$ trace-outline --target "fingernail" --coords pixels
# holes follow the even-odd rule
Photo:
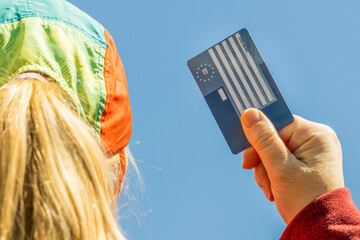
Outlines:
[[[250,110],[246,110],[243,114],[244,114],[244,123],[247,128],[250,128],[257,124],[261,119],[258,111],[254,109],[248,109]]]

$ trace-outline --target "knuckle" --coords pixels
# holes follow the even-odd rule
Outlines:
[[[330,145],[334,144],[336,145],[340,145],[336,132],[330,127],[326,125],[322,124],[320,124],[319,130],[314,139],[320,146],[325,146],[330,144]]]
[[[318,147],[319,148],[323,149],[329,147],[327,146],[332,145],[330,140],[330,136],[326,134],[322,133],[316,133],[312,139],[313,145]]]
[[[324,133],[327,134],[332,137],[337,138],[337,134],[336,133],[331,127],[327,125],[323,125]]]
[[[265,151],[269,148],[278,140],[278,136],[277,132],[274,129],[270,128],[272,129],[261,130],[263,131],[258,131],[258,136],[254,143],[254,146],[255,148],[258,152]]]

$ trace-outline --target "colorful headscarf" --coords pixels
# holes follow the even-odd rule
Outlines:
[[[120,182],[122,182],[127,164],[124,155],[124,150],[130,139],[132,125],[130,104],[125,73],[114,42],[107,30],[100,24],[85,13],[64,0],[0,0],[0,79],[5,79],[2,84],[24,72],[32,71],[41,72],[55,80],[73,99],[78,106],[79,113],[100,138],[106,153],[110,155],[120,153],[121,157],[121,170],[122,174]]]

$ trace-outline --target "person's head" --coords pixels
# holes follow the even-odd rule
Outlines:
[[[30,76],[29,78],[20,78],[12,80],[0,88],[0,217],[0,229],[1,239],[39,239],[43,237],[47,239],[121,239],[122,237],[114,217],[114,186],[114,173],[107,162],[97,138],[93,132],[78,116],[76,107],[69,96],[53,82],[42,82]]]
[[[126,79],[123,67],[113,40],[103,26],[83,12],[64,0],[39,0],[25,1],[2,0],[0,22],[0,154],[0,239],[26,239],[30,238],[57,239],[122,239],[123,237],[115,221],[113,205],[116,197],[120,192],[127,165],[127,160],[125,150],[131,136],[131,112]],[[31,76],[29,72],[41,74]],[[46,78],[43,82],[40,75]]]

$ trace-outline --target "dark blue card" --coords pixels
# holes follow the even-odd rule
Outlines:
[[[249,147],[250,145],[245,136],[240,121],[241,113],[248,108],[256,108],[264,112],[278,130],[293,122],[294,118],[277,86],[259,52],[254,42],[247,29],[243,29],[234,34],[188,61],[188,66],[216,120],[233,154],[237,154]]]

